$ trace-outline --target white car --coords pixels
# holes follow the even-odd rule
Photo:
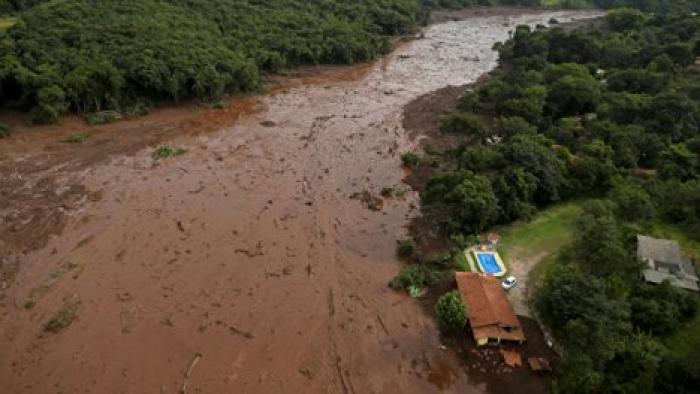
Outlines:
[[[509,276],[501,282],[502,287],[506,290],[512,289],[512,288],[516,286],[517,282],[517,279],[513,276]]]

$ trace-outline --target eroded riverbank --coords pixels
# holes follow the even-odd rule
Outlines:
[[[356,74],[240,101],[238,111],[225,115],[213,110],[148,129],[149,119],[124,123],[130,133],[144,132],[148,142],[176,128],[187,131],[167,142],[187,149],[185,156],[155,161],[148,143],[106,131],[84,146],[50,144],[37,150],[29,142],[3,141],[2,186],[3,245],[17,270],[15,279],[3,289],[0,348],[0,381],[12,393],[79,392],[121,393],[176,392],[184,387],[190,392],[428,392],[446,389],[463,392],[481,392],[489,389],[463,373],[457,355],[441,349],[438,330],[415,301],[385,286],[401,267],[394,254],[394,240],[403,236],[408,218],[415,214],[416,196],[409,192],[398,198],[382,199],[378,210],[371,210],[356,196],[366,192],[377,196],[383,187],[402,187],[399,154],[414,145],[402,126],[404,106],[417,97],[449,85],[463,86],[495,67],[494,42],[504,40],[515,25],[545,23],[553,16],[562,21],[596,15],[591,12],[540,12],[523,15],[478,16],[428,27],[422,39],[405,44],[383,60]],[[62,310],[74,310],[76,319],[57,333],[45,332],[45,323]],[[91,160],[56,162],[54,152],[89,149],[97,146]],[[100,152],[100,144],[110,146],[114,138],[127,138],[124,151]],[[16,246],[34,237],[44,239],[44,243]],[[25,166],[40,166],[30,173]]]

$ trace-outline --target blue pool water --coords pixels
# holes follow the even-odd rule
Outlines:
[[[501,270],[493,254],[489,253],[477,253],[477,257],[481,266],[485,273],[491,274],[499,273]]]

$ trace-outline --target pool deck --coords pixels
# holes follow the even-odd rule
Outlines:
[[[474,253],[481,272],[487,275],[498,277],[504,276],[507,272],[506,268],[497,251],[478,251]],[[481,259],[479,255],[488,255],[492,257],[495,264],[498,267],[499,271],[487,271],[485,268],[485,263]]]
[[[472,252],[473,251],[473,247],[467,249],[463,251],[463,253],[469,265],[469,267],[471,272],[479,272],[479,271],[474,260]]]
[[[482,250],[481,245],[474,245],[464,250],[463,253],[469,265],[470,271],[498,277],[504,276],[508,271],[498,252],[492,249]],[[480,253],[485,253],[492,254],[498,265],[501,269],[501,271],[497,273],[488,273],[484,271],[478,259],[477,254]]]

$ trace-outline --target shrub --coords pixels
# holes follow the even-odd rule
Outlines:
[[[460,294],[457,290],[454,290],[444,294],[440,297],[435,305],[435,310],[440,328],[445,332],[452,332],[456,333],[460,332],[464,329],[467,319],[466,309]]]
[[[160,146],[155,150],[153,154],[154,158],[159,159],[172,157],[181,155],[186,153],[186,149],[168,146]]]
[[[77,318],[77,306],[73,305],[69,306],[65,306],[54,315],[45,325],[44,330],[47,332],[57,333],[67,327],[71,325],[73,321]]]
[[[2,138],[9,137],[11,133],[11,130],[9,126],[3,123],[0,123],[0,138]]]
[[[412,256],[415,252],[416,248],[414,240],[410,238],[397,241],[398,246],[397,248],[397,252],[400,257],[407,258]]]
[[[401,155],[401,159],[403,166],[407,167],[408,168],[412,168],[417,167],[420,163],[420,156],[413,152],[407,152]]]
[[[81,144],[87,140],[89,136],[89,134],[85,132],[78,132],[72,134],[62,141],[66,143],[77,144]]]
[[[144,116],[148,114],[152,111],[152,106],[149,102],[143,101],[139,101],[133,105],[126,108],[125,113],[128,118],[134,118]]]
[[[389,286],[396,290],[404,290],[409,291],[410,287],[422,288],[430,286],[434,284],[442,278],[442,273],[425,265],[419,264],[415,264],[406,267],[393,279],[390,281]]]
[[[479,97],[477,93],[473,91],[469,91],[462,96],[458,101],[457,105],[457,109],[461,111],[468,112],[474,112],[478,109],[479,101]]]
[[[110,123],[120,119],[122,119],[122,115],[116,111],[101,111],[86,115],[85,118],[86,122],[91,125],[98,125]]]
[[[479,116],[471,113],[463,112],[456,112],[447,116],[441,120],[440,128],[443,132],[464,134],[481,138],[485,137],[486,131],[486,127]]]
[[[446,252],[444,253],[436,253],[429,256],[424,260],[424,263],[436,268],[443,269],[448,269],[452,267],[454,259],[451,253]]]

